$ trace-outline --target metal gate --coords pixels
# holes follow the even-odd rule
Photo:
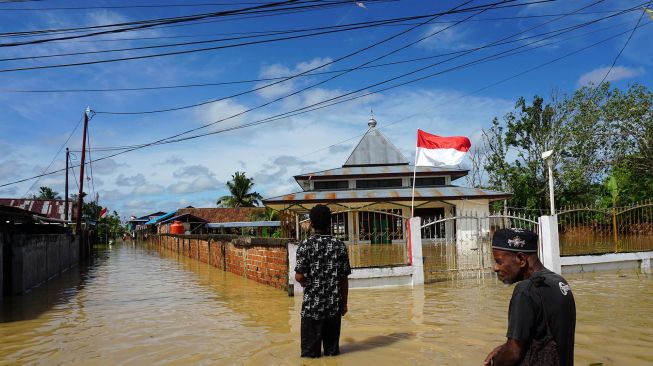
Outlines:
[[[492,272],[493,262],[491,248],[491,236],[497,230],[503,228],[520,228],[539,232],[538,219],[511,213],[504,214],[494,214],[485,216],[465,215],[427,219],[421,227],[422,247],[424,262],[424,277],[426,283],[439,281],[472,278],[481,278]]]
[[[409,218],[402,215],[402,209],[381,209],[377,210],[346,210],[332,213],[331,228],[331,235],[346,243],[352,268],[384,267],[389,266],[408,265],[410,260],[407,243]],[[310,235],[310,220],[304,216],[299,222],[299,239],[303,240]]]

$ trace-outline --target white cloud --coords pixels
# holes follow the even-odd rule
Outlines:
[[[315,68],[333,61],[331,58],[319,58],[319,57],[308,61],[304,61],[297,64],[292,69],[280,64],[274,64],[263,67],[259,74],[261,78],[280,78],[287,77],[311,70]],[[256,93],[267,99],[275,98],[292,92],[296,90],[298,85],[307,79],[303,76],[286,81],[258,90]],[[277,81],[268,81],[255,84],[256,89]],[[316,72],[326,71],[330,68],[330,64],[317,70]]]
[[[643,67],[636,68],[632,68],[621,66],[615,66],[610,72],[610,74],[606,77],[605,81],[609,82],[622,80],[637,77],[645,74],[645,71]],[[599,84],[610,68],[608,67],[602,67],[593,70],[582,75],[577,82],[578,87],[586,86],[590,84]]]
[[[430,37],[418,43],[418,46],[424,48],[432,50],[459,50],[469,48],[471,47],[465,40],[467,36],[467,32],[459,27],[453,27],[445,29],[451,25],[443,24],[435,24],[428,27],[428,29],[422,35],[422,37]]]
[[[192,177],[203,176],[214,176],[214,173],[212,172],[206,167],[202,165],[191,165],[179,169],[172,174],[176,178]]]
[[[149,195],[157,195],[162,193],[165,191],[164,187],[163,187],[159,185],[142,185],[134,188],[132,192],[133,195],[138,195],[142,196]]]
[[[140,173],[133,176],[125,176],[121,174],[116,178],[115,183],[119,186],[139,186],[147,184],[147,180],[145,178],[143,174]]]
[[[190,181],[182,182],[178,182],[171,185],[168,188],[169,191],[176,194],[182,194],[195,193],[209,191],[216,191],[223,188],[224,184],[213,177],[209,176],[200,176]]]

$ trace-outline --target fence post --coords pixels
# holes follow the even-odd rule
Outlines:
[[[421,217],[412,217],[409,222],[410,234],[410,245],[412,260],[412,267],[413,271],[412,278],[413,285],[424,284],[424,267],[422,249],[421,226]]]
[[[288,295],[293,296],[296,294],[303,294],[303,289],[299,283],[295,279],[296,254],[298,247],[298,243],[287,242],[288,264],[288,286],[289,284]]]
[[[612,216],[613,232],[615,247],[614,249],[615,253],[618,252],[618,229],[616,219],[616,209],[614,206],[612,209]]]
[[[552,216],[543,216],[539,217],[539,227],[540,227],[542,250],[541,249],[542,256],[540,259],[545,267],[556,273],[561,274],[560,248],[559,241],[558,224],[557,215]]]

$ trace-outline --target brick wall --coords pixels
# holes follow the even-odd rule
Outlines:
[[[241,237],[233,235],[186,235],[160,234],[153,242],[161,247],[195,259],[199,261],[261,283],[280,289],[287,290],[288,286],[288,258],[287,239]]]

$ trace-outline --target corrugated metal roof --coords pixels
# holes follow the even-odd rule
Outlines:
[[[372,125],[361,139],[343,166],[343,167],[354,166],[377,165],[410,164],[409,162],[397,148],[391,143],[387,139],[377,128]]]
[[[266,199],[262,200],[264,204],[279,203],[326,202],[385,201],[411,201],[412,187],[405,187],[403,188],[374,189],[370,190],[363,189],[353,190],[321,191],[304,191]],[[510,197],[509,193],[483,189],[475,188],[452,186],[441,186],[437,187],[415,187],[415,200],[432,199],[440,200],[445,199],[477,198],[498,199]]]
[[[65,220],[65,200],[51,200],[29,199],[0,198],[0,205],[3,205],[21,208],[46,217],[59,220]],[[68,218],[72,221],[73,207],[77,205],[70,200],[69,200],[69,213]]]
[[[253,227],[280,227],[280,221],[251,221],[249,222],[230,222],[212,223],[208,223],[207,226],[209,228],[230,228]]]
[[[298,175],[294,177],[296,180],[319,179],[331,179],[339,177],[366,176],[389,175],[408,176],[412,177],[414,165],[390,165],[388,166],[375,166],[345,167],[332,169],[316,172]],[[454,177],[461,177],[467,175],[468,170],[455,167],[432,167],[418,166],[416,170],[417,176],[432,175],[452,175],[452,180]]]
[[[176,214],[176,211],[174,211],[166,214],[153,219],[145,223],[145,225],[150,225],[155,224],[161,221],[171,217]]]
[[[178,215],[161,221],[162,224],[170,222],[175,220],[179,220],[183,217],[187,217],[188,219],[195,220],[191,222],[204,222],[204,223],[208,222],[208,221],[200,217],[187,213],[179,215]],[[184,222],[188,222],[190,221],[186,221]]]

